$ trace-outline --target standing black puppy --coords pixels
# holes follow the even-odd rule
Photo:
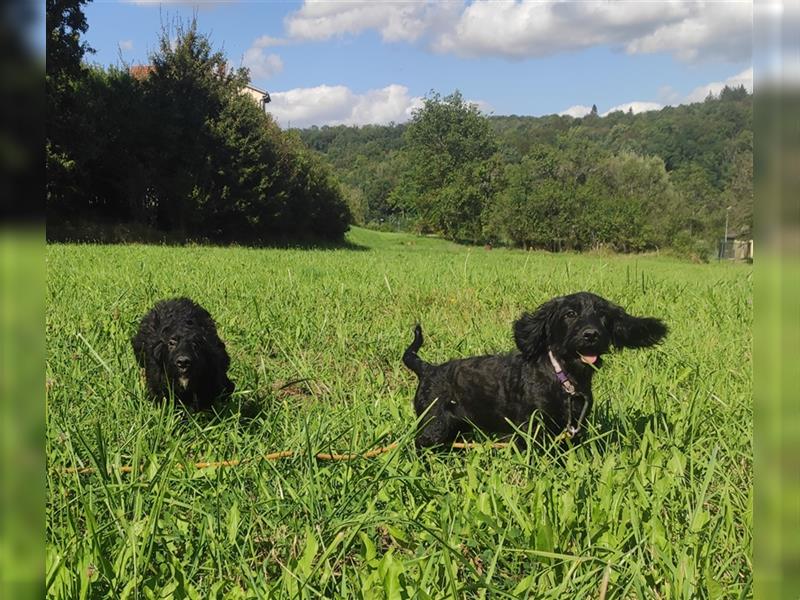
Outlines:
[[[413,405],[418,417],[425,413],[416,435],[416,446],[423,447],[451,444],[458,435],[476,427],[487,433],[511,434],[516,426],[525,429],[535,410],[541,414],[546,430],[553,436],[565,431],[571,437],[579,434],[593,403],[591,388],[592,377],[602,363],[601,357],[612,345],[621,348],[639,348],[655,345],[667,334],[667,328],[660,319],[632,317],[618,306],[594,294],[582,292],[552,299],[541,306],[533,313],[525,313],[514,323],[514,337],[519,352],[506,355],[483,356],[449,361],[440,365],[427,364],[417,354],[423,342],[421,327],[417,324],[414,340],[405,352],[403,362],[420,378]]]
[[[209,409],[215,399],[229,397],[235,386],[227,376],[230,360],[224,344],[218,335],[214,321],[206,310],[188,298],[177,298],[158,302],[141,320],[137,334],[132,339],[133,350],[139,365],[144,368],[149,393],[155,399],[169,397],[170,391],[180,403],[199,409]]]

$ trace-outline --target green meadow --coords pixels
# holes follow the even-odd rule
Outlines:
[[[47,493],[46,584],[48,598],[371,598],[739,598],[752,596],[752,266],[726,263],[692,264],[661,256],[555,254],[461,246],[436,239],[352,229],[346,249],[259,249],[238,247],[115,245],[49,245],[47,251]],[[625,307],[631,314],[660,316],[672,329],[666,341],[655,349],[611,353],[595,381],[595,407],[586,444],[549,450],[481,447],[418,456],[413,447],[415,378],[400,362],[416,321],[422,322],[427,340],[420,353],[428,361],[513,350],[511,324],[518,315],[553,296],[589,289]],[[129,344],[139,319],[159,298],[188,295],[212,312],[232,359],[231,376],[238,386],[232,402],[212,414],[194,414],[149,402]],[[393,443],[398,447],[377,457],[338,462],[317,460],[318,452],[358,453]],[[237,466],[196,469],[196,461],[241,460]],[[291,458],[271,462],[258,458],[279,450],[294,450]],[[72,467],[94,467],[94,473],[67,472]]]

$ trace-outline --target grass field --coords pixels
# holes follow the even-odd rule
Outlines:
[[[693,265],[662,257],[560,255],[456,246],[439,240],[353,229],[350,250],[296,250],[196,247],[50,245],[47,251],[47,590],[51,598],[603,598],[739,598],[752,596],[752,267],[729,264]],[[672,329],[667,341],[656,349],[611,354],[596,380],[590,442],[557,454],[485,448],[419,458],[414,453],[412,398],[416,381],[399,360],[418,319],[428,335],[421,354],[429,361],[512,349],[511,322],[522,311],[557,295],[585,289],[604,295],[635,314],[662,316]],[[229,349],[237,391],[232,404],[216,415],[193,415],[149,404],[128,342],[140,317],[157,299],[188,294],[210,310]],[[297,451],[294,458],[199,470],[191,465],[198,460],[248,459],[286,448]],[[358,452],[397,441],[400,447],[378,458],[326,463],[313,457],[316,452]],[[95,474],[64,473],[72,466],[100,467]],[[136,473],[119,473],[120,465],[134,465]]]

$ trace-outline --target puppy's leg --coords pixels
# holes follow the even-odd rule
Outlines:
[[[235,389],[235,384],[226,376],[228,375],[223,374],[222,379],[222,385],[221,387],[222,391],[221,396],[226,399],[232,395]]]
[[[418,428],[415,440],[415,445],[417,449],[428,448],[440,446],[449,446],[455,440],[459,430],[452,418],[443,410],[439,407],[434,407],[423,416]]]

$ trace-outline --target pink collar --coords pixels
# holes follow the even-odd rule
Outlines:
[[[564,390],[571,396],[576,394],[576,390],[574,384],[570,380],[557,360],[551,350],[548,350],[548,355],[555,372],[556,377],[561,384]]]

